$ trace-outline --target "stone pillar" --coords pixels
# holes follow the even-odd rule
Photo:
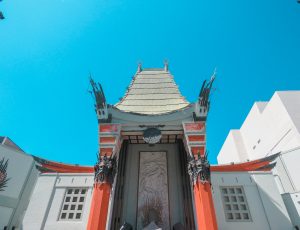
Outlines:
[[[212,197],[211,187],[210,180],[210,166],[208,161],[206,157],[206,142],[205,121],[200,121],[202,122],[183,123],[184,135],[184,141],[187,152],[189,154],[188,159],[188,170],[190,175],[191,181],[193,188],[195,211],[196,211],[195,216],[197,224],[199,230],[218,230],[214,205]]]
[[[91,205],[89,217],[87,228],[89,230],[105,230],[108,211],[110,193],[111,189],[111,185],[108,183],[95,183],[93,193]]]
[[[218,230],[216,216],[212,196],[211,187],[210,183],[203,183],[199,181],[197,181],[194,185],[194,193],[195,205],[197,221],[197,225],[199,230]]]
[[[111,190],[116,170],[116,159],[120,149],[121,143],[120,136],[120,132],[121,128],[120,124],[99,124],[99,154],[97,163],[94,168],[95,170],[95,177],[94,186],[91,205],[88,223],[87,228],[89,230],[105,230],[107,224],[109,203],[111,194]]]

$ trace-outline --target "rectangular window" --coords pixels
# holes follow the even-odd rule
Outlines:
[[[87,188],[67,188],[65,194],[62,206],[60,211],[59,220],[69,220],[80,221],[82,217],[83,213],[83,207],[85,202],[87,190]]]
[[[251,221],[251,217],[249,208],[247,202],[243,187],[241,186],[233,186],[229,187],[220,187],[223,204],[223,206],[225,214],[226,221],[234,222],[245,221]]]

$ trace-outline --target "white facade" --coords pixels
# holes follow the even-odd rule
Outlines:
[[[287,151],[300,146],[300,91],[284,91],[280,92],[275,92],[275,93],[269,102],[255,102],[243,124],[239,130],[231,130],[217,158],[219,163],[240,162],[259,158],[279,152]]]
[[[0,145],[0,160],[3,159],[8,160],[7,175],[9,179],[7,183],[7,187],[4,188],[4,191],[0,191],[0,229],[7,227],[7,229],[17,228],[21,225],[23,217],[30,199],[30,197],[38,176],[38,171],[36,170],[34,161],[31,156],[26,154],[20,149],[16,146],[7,138],[8,142],[3,141]]]
[[[255,102],[243,124],[239,130],[231,130],[228,135],[223,145],[217,158],[220,164],[232,162],[241,162],[249,160],[253,160],[277,153],[281,152],[276,165],[273,171],[274,176],[280,192],[283,196],[286,205],[294,224],[300,227],[300,219],[299,212],[300,204],[296,198],[300,196],[300,169],[299,165],[300,159],[300,91],[284,91],[275,93],[269,102]]]
[[[30,230],[49,229],[58,230],[77,230],[86,229],[87,222],[89,213],[92,194],[94,179],[94,175],[83,173],[79,174],[57,173],[47,173],[45,174],[41,174],[34,189],[32,197],[23,221],[23,230]],[[87,190],[83,203],[82,215],[79,220],[73,219],[69,221],[67,217],[64,221],[60,218],[61,210],[62,210],[66,192],[69,188],[74,189],[87,189]]]
[[[294,226],[300,226],[300,182],[299,178],[300,172],[298,165],[300,158],[300,91],[291,91],[289,92],[276,92],[269,102],[261,102],[255,103],[240,130],[231,130],[218,156],[219,163],[240,162],[264,157],[281,151],[276,167],[272,172],[211,172],[211,179],[213,199],[219,230],[249,229],[292,230]],[[10,141],[7,145],[0,144],[0,159],[4,158],[9,160],[7,172],[9,178],[8,185],[4,192],[0,192],[0,229],[11,228],[30,230],[46,229],[61,230],[86,229],[90,211],[94,180],[94,173],[39,173],[36,169],[33,157],[26,154]],[[123,207],[127,216],[122,222],[127,221],[136,217],[138,199],[137,194],[138,177],[140,161],[138,156],[141,151],[168,152],[166,160],[169,185],[169,199],[171,209],[172,225],[184,219],[184,210],[181,199],[182,195],[180,188],[182,175],[174,169],[185,168],[180,165],[179,151],[177,144],[158,144],[154,146],[131,144],[126,151],[127,157],[125,171],[130,176],[125,178],[124,197],[129,196],[128,201]],[[170,126],[178,131],[180,125],[173,123],[178,113],[161,118]],[[130,125],[123,127],[126,132],[132,132],[132,127]],[[112,212],[112,203],[110,203],[109,216]],[[133,220],[128,222],[136,226]],[[106,229],[110,230],[109,222]],[[149,121],[155,118],[149,117]],[[137,116],[133,114],[127,116]]]
[[[212,189],[213,193],[213,198],[219,230],[227,230],[240,229],[248,230],[256,229],[285,230],[294,229],[285,206],[276,186],[272,173],[268,172],[239,172],[225,173],[213,172],[211,176]],[[230,220],[226,219],[226,209],[224,201],[222,198],[222,188],[236,188],[234,187],[242,188],[244,191],[246,201],[242,202],[248,206],[249,214],[249,219],[236,219]],[[235,211],[233,206],[231,206],[229,211],[234,213],[248,213],[242,209],[238,202],[231,203],[237,206]],[[229,194],[229,199],[231,199],[231,194]]]
[[[26,154],[4,146],[0,146],[0,152],[5,158],[9,158],[8,176],[11,178],[10,182],[5,193],[0,193],[1,202],[0,211],[1,228],[14,226],[18,229],[30,230],[47,229],[59,230],[78,229],[82,230],[86,229],[90,210],[93,189],[94,177],[94,173],[46,173],[38,174],[32,157]],[[287,229],[292,229],[291,219],[296,219],[295,215],[290,218],[283,201],[291,199],[299,201],[299,199],[295,193],[288,197],[281,197],[272,174],[267,172],[258,172],[224,173],[212,172],[211,179],[213,195],[213,200],[216,213],[218,226],[220,230],[245,229],[269,229],[276,230]],[[221,190],[225,188],[229,189],[234,188],[242,189],[244,196],[242,202],[238,200],[241,194],[236,194],[237,201],[233,201],[232,206],[233,215],[242,215],[239,219],[231,219],[226,218],[226,204]],[[70,203],[76,192],[80,194],[82,190],[85,190],[82,202],[77,201],[67,204],[68,208],[64,209],[68,193],[71,189],[72,191]],[[74,217],[76,214],[76,209],[80,214],[80,218],[68,218],[69,214],[75,212]],[[19,205],[13,206],[11,197],[14,197],[15,201]],[[178,175],[169,177],[173,180],[180,178]],[[170,166],[177,161],[169,159]],[[170,199],[173,205],[177,203],[176,199]],[[169,149],[172,153],[176,153],[176,149]],[[127,154],[134,155],[131,149]],[[62,218],[63,211],[67,214]],[[20,189],[25,183],[25,189]],[[166,145],[157,145],[161,148]],[[241,205],[246,205],[244,210]],[[243,215],[248,215],[246,220]],[[239,209],[233,210],[235,206]],[[23,165],[23,167],[18,167],[18,165]],[[176,191],[176,186],[172,190]],[[70,208],[74,204],[74,209]],[[131,210],[129,205],[127,210]],[[80,210],[77,208],[82,205]]]

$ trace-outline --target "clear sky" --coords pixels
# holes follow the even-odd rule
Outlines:
[[[163,59],[169,59],[170,69],[182,93],[191,103],[196,100],[203,80],[210,77],[216,66],[218,72],[208,122],[208,140],[209,158],[212,163],[216,163],[216,157],[230,129],[239,128],[254,102],[269,100],[275,90],[300,90],[300,4],[295,0],[253,0],[249,1],[199,0],[184,1],[170,0],[127,0],[3,0],[0,4],[0,9],[7,19],[0,21],[0,135],[8,136],[27,152],[47,159],[69,163],[94,164],[98,145],[97,122],[92,99],[88,92],[88,76],[90,71],[95,80],[102,83],[109,103],[114,104],[124,93],[137,67],[137,63],[141,61],[144,67],[163,67]]]

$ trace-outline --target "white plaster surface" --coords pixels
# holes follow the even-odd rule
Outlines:
[[[222,173],[212,172],[212,179],[213,199],[217,216],[218,230],[248,229],[250,230],[254,229],[287,230],[293,230],[292,225],[286,209],[282,199],[275,184],[272,174],[268,173],[244,172],[238,173]],[[250,212],[252,220],[248,221],[235,222],[226,221],[222,198],[221,197],[221,193],[220,186],[243,186]]]
[[[286,193],[282,195],[284,201],[288,211],[291,219],[294,225],[299,227],[300,225],[300,192],[295,192],[297,193]]]
[[[9,146],[0,145],[0,159],[8,160],[7,173],[8,180],[7,185],[4,189],[5,190],[0,192],[0,229],[6,227],[11,229],[13,227],[18,228],[21,224],[24,213],[26,209],[37,178],[37,171],[35,167],[33,158],[23,152]]]
[[[32,164],[33,160],[32,157],[24,153],[8,147],[0,145],[0,159],[4,158],[9,160],[8,161],[7,173],[9,180],[7,186],[8,186],[5,190],[1,192],[1,195],[6,196],[12,198],[18,198],[19,196],[28,174],[31,169]]]
[[[244,122],[239,130],[234,130],[235,133],[239,132],[242,139],[242,141],[234,137],[230,131],[221,149],[217,158],[219,163],[228,163],[233,161],[236,162],[240,157],[240,161],[250,160],[259,158],[282,151],[286,151],[300,146],[300,108],[299,104],[300,96],[300,91],[284,91],[280,92],[275,92],[269,102],[255,102]],[[242,150],[246,150],[246,153]],[[246,159],[245,156],[249,156]]]
[[[0,206],[0,229],[4,229],[5,226],[7,226],[11,216],[13,212],[13,209],[11,208]]]
[[[33,194],[23,222],[23,229],[33,230],[42,229],[53,229],[57,230],[62,229],[64,230],[73,229],[77,230],[82,229],[86,229],[90,207],[92,192],[93,180],[94,174],[58,174],[42,174],[39,178]],[[78,221],[73,220],[63,221],[59,220],[59,215],[65,192],[67,188],[75,188],[77,187],[81,188],[84,187],[88,189],[83,209],[84,209],[82,219]]]
[[[277,160],[276,166],[273,170],[274,178],[280,193],[287,197],[286,193],[296,193],[300,192],[300,169],[299,165],[300,159],[300,91],[280,91],[274,93],[269,102],[255,102],[240,129],[233,132],[238,132],[242,140],[235,139],[230,131],[221,149],[217,158],[219,164],[257,159],[280,152],[282,153]],[[297,213],[291,214],[294,209],[289,207],[296,207],[299,203],[290,204],[296,200],[289,197],[284,200],[291,216],[299,215]],[[240,149],[246,149],[246,155],[244,151]],[[299,222],[292,222],[296,225]],[[242,148],[238,147],[244,145]],[[296,219],[292,218],[293,221]]]

